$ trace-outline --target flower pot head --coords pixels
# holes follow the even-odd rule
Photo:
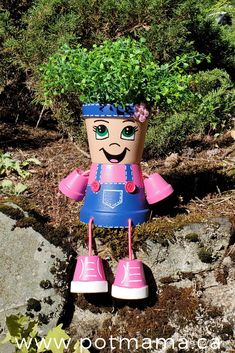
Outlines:
[[[93,163],[110,164],[137,164],[141,161],[144,145],[144,141],[147,128],[147,117],[149,113],[145,108],[145,114],[143,114],[140,106],[136,106],[130,105],[124,109],[110,105],[88,104],[83,106],[83,115],[86,120],[86,125],[91,159]]]

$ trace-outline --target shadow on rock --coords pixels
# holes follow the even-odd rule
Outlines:
[[[114,276],[112,272],[110,266],[109,268],[106,261],[104,264],[105,270],[109,284],[109,291],[106,293],[88,293],[79,295],[76,302],[78,306],[82,309],[87,309],[94,313],[110,312],[114,312],[124,307],[129,306],[130,308],[134,308],[142,310],[148,307],[151,307],[155,305],[157,301],[157,286],[153,274],[151,270],[148,266],[144,265],[144,269],[145,275],[149,289],[149,294],[148,298],[139,300],[126,300],[115,298],[111,296],[111,286],[114,281]]]
[[[129,306],[130,308],[142,310],[148,307],[151,307],[155,305],[157,301],[157,286],[153,274],[151,270],[147,265],[143,264],[145,275],[146,280],[149,287],[149,295],[147,298],[139,300],[126,300],[114,298],[112,299],[113,303],[113,306],[115,310],[122,308],[126,306]]]
[[[227,191],[234,187],[234,178],[224,175],[220,171],[206,170],[202,171],[190,171],[190,173],[178,172],[173,173],[168,176],[164,176],[169,183],[173,186],[174,192],[171,196],[164,200],[153,205],[151,208],[153,215],[157,215],[161,216],[166,215],[175,216],[180,213],[186,213],[186,209],[179,205],[188,203],[191,200],[197,198],[201,199],[207,195],[213,193],[217,193]],[[181,201],[179,198],[180,195]]]
[[[58,325],[62,323],[64,327],[68,327],[70,324],[73,318],[75,307],[74,301],[75,302],[73,294],[70,292],[70,288],[68,286],[68,288],[64,294],[65,302],[64,306],[63,311],[58,322]],[[69,262],[69,264],[66,269],[66,281],[69,285],[73,278],[73,275],[76,263],[76,259],[75,256],[71,256],[71,258]]]

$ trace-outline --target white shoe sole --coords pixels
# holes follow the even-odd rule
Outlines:
[[[116,298],[123,299],[143,299],[148,297],[149,293],[148,286],[145,286],[141,288],[129,288],[112,285],[111,295]]]
[[[91,293],[108,292],[108,285],[107,281],[101,281],[85,282],[77,281],[73,281],[71,282],[70,291],[72,293]]]

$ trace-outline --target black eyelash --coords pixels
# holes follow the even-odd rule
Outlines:
[[[97,126],[94,126],[93,129],[94,132],[96,132]]]
[[[138,127],[135,126],[134,129],[136,133],[138,131]]]

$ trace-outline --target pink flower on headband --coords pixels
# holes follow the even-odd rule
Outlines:
[[[145,121],[148,117],[149,116],[149,112],[144,103],[141,103],[136,105],[135,104],[135,108],[134,119],[142,123],[145,122]]]

